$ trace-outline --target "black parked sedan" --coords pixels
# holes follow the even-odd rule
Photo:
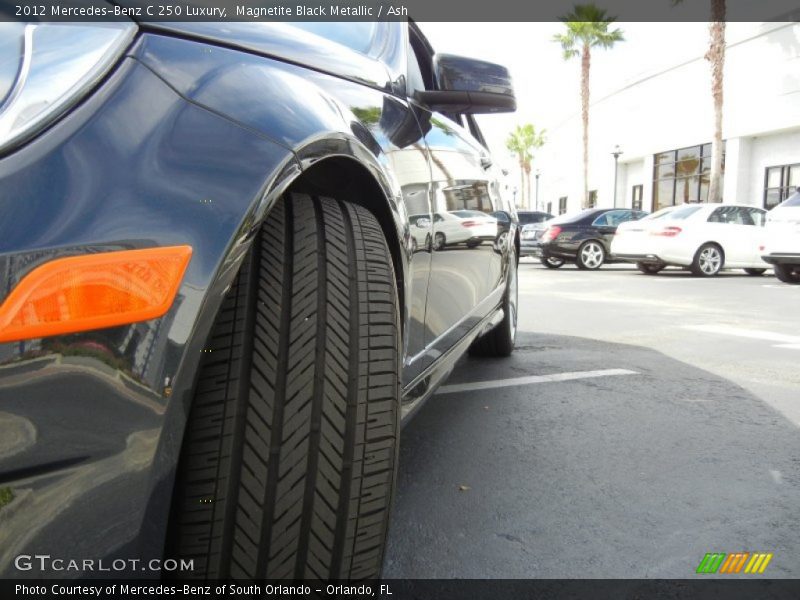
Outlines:
[[[591,270],[597,269],[605,263],[614,262],[610,252],[611,241],[619,224],[632,220],[639,220],[649,213],[627,209],[588,209],[576,214],[564,215],[553,220],[541,238],[541,263],[548,268],[559,268],[566,262],[574,262],[580,269]]]
[[[546,212],[536,211],[518,211],[518,216],[521,229],[520,257],[537,257],[541,256],[539,247],[541,237],[547,228],[548,221],[553,218],[552,214]]]

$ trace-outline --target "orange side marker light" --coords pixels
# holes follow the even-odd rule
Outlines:
[[[118,251],[60,258],[39,266],[24,277],[0,306],[0,343],[105,328],[158,318],[164,315],[171,307],[192,254],[190,245],[146,249]]]

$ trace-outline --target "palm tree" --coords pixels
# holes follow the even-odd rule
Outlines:
[[[714,132],[712,142],[712,153],[708,202],[718,203],[722,201],[722,134],[724,65],[726,45],[725,35],[726,23],[726,0],[711,0],[711,21],[709,25],[710,43],[704,58],[709,61],[711,68],[711,90],[714,108]],[[680,4],[684,0],[671,0],[673,6]]]
[[[583,207],[588,206],[588,137],[589,117],[591,50],[596,47],[610,49],[617,42],[624,41],[623,32],[619,29],[609,30],[609,26],[615,21],[614,17],[609,17],[605,11],[592,4],[574,5],[573,11],[559,18],[565,24],[566,32],[554,35],[554,40],[562,45],[564,59],[568,60],[581,55],[581,93],[583,136]]]
[[[531,165],[533,158],[533,150],[540,148],[545,144],[545,131],[537,132],[535,126],[529,123],[522,125],[517,125],[515,129],[509,135],[506,141],[506,145],[507,149],[516,154],[519,162],[521,178],[521,203],[530,209],[530,179]],[[527,201],[524,200],[526,187],[527,181]]]

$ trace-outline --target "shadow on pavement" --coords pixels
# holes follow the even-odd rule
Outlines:
[[[645,348],[570,337],[521,333],[513,357],[500,360],[463,359],[447,384],[620,367],[639,374],[435,395],[403,430],[398,486],[384,574],[387,578],[692,578],[705,552],[774,552],[765,577],[799,577],[800,544],[800,444],[797,428],[748,391],[724,379]]]

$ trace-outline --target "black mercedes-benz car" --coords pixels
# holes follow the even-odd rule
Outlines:
[[[396,470],[400,425],[430,396],[465,351],[492,356],[509,356],[516,336],[518,231],[514,207],[504,198],[474,114],[515,110],[508,70],[486,62],[435,53],[416,25],[384,22],[333,23],[117,23],[0,23],[0,575],[4,577],[181,575],[204,578],[373,578],[380,573]],[[460,209],[506,217],[496,243],[435,249],[436,213]]]
[[[541,257],[540,240],[542,235],[547,227],[547,222],[555,217],[552,214],[540,211],[525,211],[519,210],[518,214],[520,230],[520,257]]]
[[[541,263],[548,268],[558,268],[567,262],[574,262],[579,269],[592,270],[600,268],[604,263],[614,262],[614,258],[610,253],[611,241],[619,224],[628,221],[641,219],[649,213],[628,209],[605,209],[587,209],[579,213],[564,215],[550,221],[540,239]]]

